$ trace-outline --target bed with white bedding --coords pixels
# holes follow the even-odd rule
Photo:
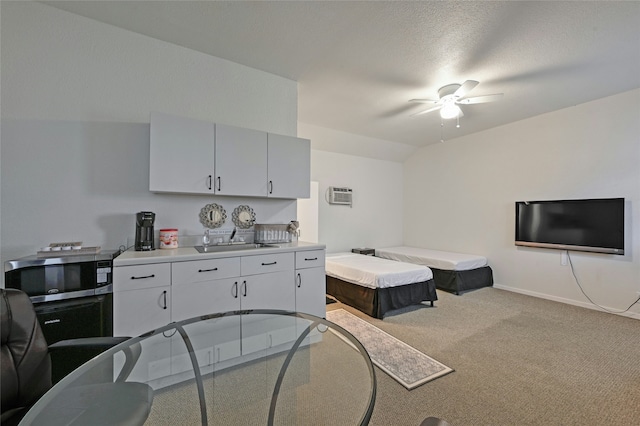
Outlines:
[[[325,262],[327,293],[341,302],[351,306],[373,317],[382,319],[387,311],[393,310],[427,301],[431,302],[431,307],[437,298],[432,272],[429,267],[352,253],[336,253],[326,255]]]
[[[436,288],[457,294],[461,292],[493,285],[493,277],[491,269],[486,258],[482,256],[405,246],[376,249],[375,253],[376,257],[402,262],[406,262],[429,267],[433,272]]]

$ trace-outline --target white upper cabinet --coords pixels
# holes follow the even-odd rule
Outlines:
[[[156,112],[152,112],[150,118],[150,159],[149,190],[155,192],[164,192],[255,197],[267,197],[293,199],[310,197],[310,141],[294,137],[272,134],[261,131],[213,123]]]
[[[150,163],[149,186],[150,191],[184,193],[207,194],[213,194],[214,158],[215,125],[213,123],[160,113],[152,112],[150,116]]]
[[[294,137],[272,134],[268,134],[268,196],[276,198],[310,198],[310,141],[306,139],[302,139]]]
[[[215,167],[216,173],[214,183],[216,194],[223,195],[248,196],[267,196],[267,133],[255,130],[235,127],[219,124],[215,124]]]

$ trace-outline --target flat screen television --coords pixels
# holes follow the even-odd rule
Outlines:
[[[556,200],[544,201],[519,201],[515,203],[515,211],[516,217],[515,245],[524,246],[624,255],[624,198],[601,199]]]

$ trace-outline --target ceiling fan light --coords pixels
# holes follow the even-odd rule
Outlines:
[[[454,103],[449,102],[444,104],[444,105],[440,110],[440,114],[442,119],[450,119],[458,117],[461,111],[459,107]]]

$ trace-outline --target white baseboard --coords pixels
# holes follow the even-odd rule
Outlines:
[[[623,313],[617,313],[621,310],[617,308],[604,307],[604,309],[590,303],[577,301],[570,299],[563,298],[546,294],[517,288],[494,283],[493,286],[495,288],[513,292],[531,296],[554,301],[567,304],[603,312],[609,313],[634,319],[640,320],[640,313],[628,311]]]

